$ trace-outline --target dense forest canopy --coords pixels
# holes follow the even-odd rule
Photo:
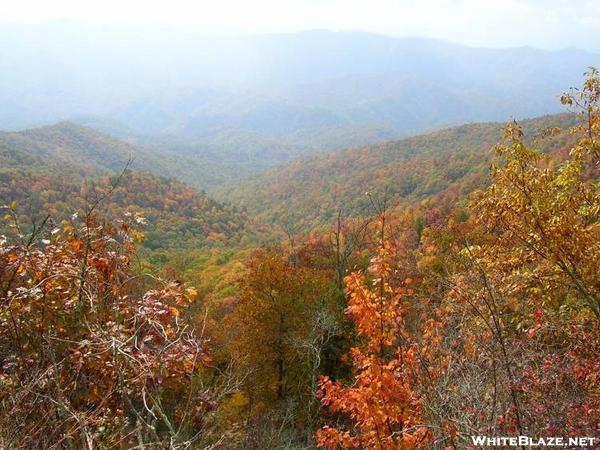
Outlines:
[[[495,123],[465,125],[391,142],[303,158],[267,171],[249,180],[243,180],[220,189],[217,195],[243,207],[267,221],[301,229],[331,222],[340,207],[350,216],[368,215],[371,208],[369,193],[376,195],[386,191],[391,206],[408,205],[438,195],[460,198],[489,182],[487,174],[491,158],[489,148],[500,138],[503,125]],[[561,114],[522,121],[522,125],[533,144],[548,154],[564,151],[573,143],[567,129],[576,122],[575,115]],[[543,137],[543,131],[550,126],[562,126],[566,131]]]

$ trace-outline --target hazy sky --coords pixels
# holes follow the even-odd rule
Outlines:
[[[180,22],[177,26],[190,27],[202,32],[284,32],[318,28],[336,30],[360,30],[400,36],[407,35],[428,36],[476,46],[505,46],[528,45],[546,48],[559,48],[572,46],[600,52],[600,0],[214,0],[210,1],[202,0],[24,0],[14,1],[6,0],[0,7],[0,21],[19,22],[35,22],[62,19],[107,21]]]

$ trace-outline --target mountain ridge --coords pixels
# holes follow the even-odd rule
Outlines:
[[[128,166],[129,156],[137,148],[86,128],[66,121],[52,126],[11,133],[0,133],[0,206],[5,209],[14,202],[23,225],[27,227],[49,215],[56,221],[67,219],[74,212],[83,210],[97,199],[104,198],[97,209],[106,217],[120,219],[129,214],[140,214],[146,218],[144,249],[163,251],[187,248],[215,248],[226,244],[234,248],[265,238],[266,228],[239,209],[224,204],[172,177],[167,177],[164,168],[157,166],[154,174],[144,171],[133,162]]]
[[[490,149],[501,139],[501,131],[505,124],[496,122],[466,124],[380,144],[324,153],[296,160],[288,164],[274,167],[256,176],[222,188],[216,192],[216,198],[244,208],[262,220],[286,226],[294,224],[303,229],[333,221],[338,209],[349,215],[369,215],[372,201],[364,193],[380,196],[387,192],[390,207],[404,206],[453,190],[461,197],[474,189],[485,185],[491,157]],[[569,127],[575,123],[575,114],[563,113],[522,121],[525,134],[531,137],[551,126]],[[567,132],[540,142],[541,147],[548,152],[566,148],[570,139]]]
[[[134,133],[155,136],[173,135],[209,146],[217,145],[231,153],[239,152],[239,136],[254,132],[253,146],[260,151],[271,152],[274,147],[291,148],[295,155],[359,144],[380,142],[400,136],[467,122],[504,121],[512,117],[522,119],[560,111],[556,99],[566,87],[577,84],[582,72],[590,65],[600,65],[600,54],[585,51],[543,50],[527,47],[500,49],[477,48],[425,38],[405,38],[365,33],[317,31],[263,35],[213,37],[187,33],[165,33],[145,27],[137,32],[118,27],[81,30],[69,23],[60,28],[32,26],[17,30],[0,25],[0,68],[6,75],[0,83],[0,128],[13,128],[85,116],[103,119],[115,134],[115,122]],[[218,134],[218,128],[231,130],[231,141]],[[26,43],[18,53],[8,42]],[[353,135],[340,143],[343,132]],[[72,37],[77,36],[77,46],[72,45]]]

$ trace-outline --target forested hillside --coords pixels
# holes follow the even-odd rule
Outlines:
[[[476,188],[485,186],[488,182],[487,173],[492,156],[488,149],[500,139],[503,123],[483,123],[466,125],[386,143],[334,152],[296,160],[289,164],[273,168],[247,181],[243,180],[232,187],[220,189],[218,196],[244,208],[264,220],[298,229],[332,222],[339,209],[352,216],[369,215],[372,211],[370,194],[381,197],[386,190],[390,206],[406,206],[443,192],[453,192],[455,197],[463,197]],[[542,138],[543,133],[548,127],[561,126],[566,128],[576,120],[573,115],[563,114],[522,121],[526,134],[537,146],[548,152],[565,149],[571,141],[567,133]]]
[[[0,132],[0,144],[5,152],[26,152],[41,159],[43,163],[64,164],[93,171],[108,173],[121,170],[131,158],[130,168],[178,179],[200,189],[210,187],[232,178],[232,172],[237,168],[236,174],[243,173],[244,162],[239,159],[230,167],[218,160],[207,155],[205,159],[194,152],[189,152],[184,149],[171,150],[170,145],[155,140],[152,146],[135,145],[99,132],[91,128],[78,125],[71,122],[62,122],[54,125],[17,132]]]
[[[317,152],[317,148],[328,147],[323,143],[310,143],[316,136],[299,135],[286,141],[266,137],[251,131],[223,128],[212,129],[192,139],[175,134],[153,135],[138,134],[118,123],[88,118],[80,120],[85,126],[72,122],[62,122],[44,127],[28,129],[18,132],[0,132],[0,144],[8,151],[20,151],[27,149],[32,155],[39,156],[43,161],[69,165],[75,163],[79,168],[108,173],[120,170],[131,159],[130,168],[177,179],[199,190],[211,191],[221,186],[259,173],[274,165],[284,163],[304,155]],[[340,147],[355,142],[357,138],[351,126],[349,129],[332,130],[331,138]]]
[[[48,215],[59,221],[76,212],[82,213],[97,202],[96,211],[110,218],[121,217],[125,214],[138,216],[146,223],[144,246],[149,249],[178,249],[229,245],[234,247],[242,241],[247,243],[255,239],[261,227],[241,211],[226,207],[206,195],[176,180],[134,170],[147,168],[156,173],[169,175],[185,165],[185,161],[177,160],[181,166],[169,167],[169,159],[157,153],[134,147],[89,129],[66,123],[55,126],[15,133],[0,133],[0,197],[4,206],[14,204],[24,226],[30,221],[38,222]]]

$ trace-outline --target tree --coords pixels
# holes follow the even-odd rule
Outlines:
[[[276,413],[275,421],[288,421],[288,425],[301,424],[309,429],[315,417],[315,401],[316,379],[325,345],[336,332],[337,327],[334,314],[335,285],[318,271],[297,265],[297,258],[289,258],[279,247],[257,251],[246,261],[246,268],[239,280],[240,292],[236,300],[236,304],[227,322],[232,334],[228,345],[240,371],[246,375],[243,390],[249,401],[249,416],[253,418],[264,417],[269,412]]]
[[[596,176],[600,159],[600,79],[596,70],[589,71],[584,86],[579,95],[565,95],[562,102],[583,108],[586,123],[573,129],[571,133],[584,132],[582,136],[565,161],[545,162],[541,153],[526,146],[521,128],[515,123],[505,128],[504,141],[493,149],[504,161],[503,165],[494,169],[492,173],[493,184],[476,199],[473,208],[480,222],[494,237],[481,254],[487,263],[506,274],[503,285],[516,284],[522,290],[537,287],[562,289],[565,294],[561,301],[565,306],[574,302],[584,304],[600,320],[600,191],[600,185]]]
[[[598,380],[594,374],[599,366],[598,291],[600,247],[600,201],[598,177],[598,101],[600,84],[595,70],[591,70],[582,90],[564,97],[563,102],[583,108],[583,124],[570,129],[570,135],[578,138],[570,152],[556,152],[548,156],[527,146],[523,130],[515,123],[507,125],[502,143],[493,148],[502,161],[493,167],[490,187],[474,195],[464,222],[451,215],[445,227],[427,228],[424,232],[423,256],[419,264],[427,279],[426,284],[448,311],[446,346],[453,363],[435,388],[426,397],[427,421],[431,423],[451,420],[460,435],[476,429],[482,434],[581,435],[593,433],[600,406],[596,395]]]
[[[418,352],[416,343],[411,339],[404,322],[408,307],[407,302],[412,292],[408,286],[410,279],[394,287],[394,267],[392,263],[393,248],[384,235],[385,225],[382,217],[380,245],[376,255],[372,260],[369,269],[370,279],[360,272],[354,272],[345,279],[348,302],[348,315],[355,323],[358,335],[365,343],[359,347],[354,347],[351,352],[355,373],[353,384],[348,386],[324,376],[320,382],[320,397],[323,405],[332,412],[342,414],[349,421],[347,430],[326,426],[317,432],[318,445],[329,448],[406,449],[425,448],[429,432],[422,425],[420,398],[415,388],[416,380],[411,376],[417,372]]]
[[[194,298],[194,291],[177,283],[157,282],[152,289],[146,289],[130,268],[135,249],[130,223],[122,222],[115,225],[104,223],[90,212],[82,223],[75,217],[55,227],[36,227],[30,239],[3,241],[0,247],[0,394],[0,446],[14,448],[77,448],[162,446],[172,448],[188,445],[204,437],[202,432],[215,405],[211,392],[203,386],[202,374],[210,360],[206,340],[194,327],[185,312]]]

